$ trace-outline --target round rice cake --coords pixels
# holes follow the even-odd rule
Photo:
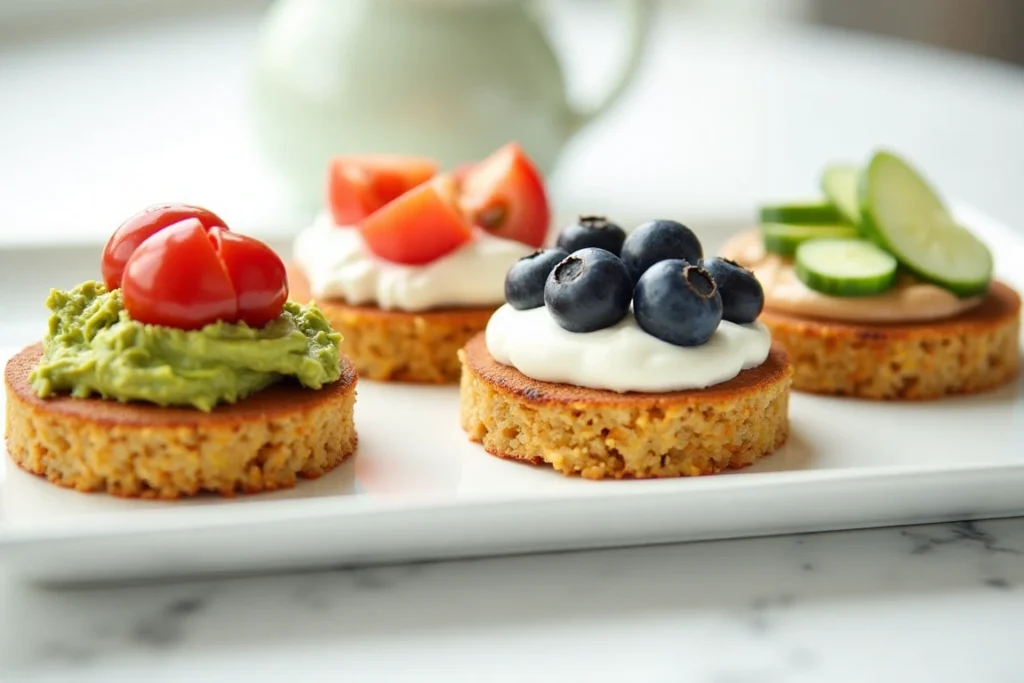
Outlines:
[[[116,496],[173,499],[206,491],[228,496],[294,487],[298,478],[318,478],[335,468],[356,451],[357,435],[354,422],[357,376],[351,363],[343,355],[340,379],[315,391],[287,381],[275,384],[235,404],[218,406],[208,414],[191,408],[164,407],[140,402],[125,403],[97,398],[38,397],[28,378],[42,356],[42,344],[33,344],[14,356],[6,365],[6,439],[9,455],[20,468],[44,477],[54,484],[84,492],[106,492]]]
[[[374,306],[356,306],[337,299],[316,299],[316,303],[334,329],[343,335],[341,349],[352,361],[360,377],[372,380],[436,384],[453,384],[459,381],[460,367],[457,355],[459,349],[472,337],[483,330],[497,306],[434,309],[421,312],[387,310]],[[291,266],[288,272],[291,299],[304,304],[312,299],[307,278],[299,268]]]
[[[546,463],[559,472],[591,479],[656,478],[704,475],[747,466],[772,453],[786,441],[789,429],[788,408],[792,370],[785,351],[774,343],[766,361],[728,381],[705,389],[665,393],[621,393],[534,380],[492,358],[482,333],[469,341],[459,354],[462,365],[460,401],[461,425],[472,441],[481,443],[486,451],[495,456],[537,464]]]
[[[1011,287],[994,281],[983,301],[976,307],[950,319],[918,323],[890,324],[852,323],[806,318],[774,311],[767,305],[759,319],[771,329],[773,339],[787,348],[795,370],[793,389],[804,392],[884,400],[915,400],[936,399],[949,395],[974,393],[996,388],[1013,380],[1020,372],[1020,297]]]

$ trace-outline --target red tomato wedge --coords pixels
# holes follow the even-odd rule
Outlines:
[[[546,239],[551,218],[548,200],[542,176],[517,143],[509,143],[465,173],[462,180],[460,206],[467,219],[497,236],[521,242],[534,247],[541,247]]]
[[[150,236],[172,225],[189,218],[197,218],[207,230],[213,227],[219,227],[227,230],[225,222],[216,214],[200,207],[184,204],[167,204],[149,207],[129,218],[115,231],[106,244],[101,261],[101,271],[105,285],[111,290],[119,288],[125,265],[138,246]]]
[[[364,219],[358,228],[370,251],[382,259],[405,265],[423,265],[442,257],[470,241],[473,237],[472,228],[456,207],[457,185],[450,176],[442,176],[417,186],[379,209]]]
[[[126,263],[121,284],[125,309],[132,319],[143,323],[187,329],[197,329],[218,320],[235,321],[238,316],[237,294],[227,269],[218,255],[203,223],[198,218],[189,218],[157,232],[139,244]]]
[[[262,327],[280,315],[288,295],[288,288],[286,270],[281,258],[263,242],[247,236],[218,228],[214,228],[209,231],[210,238],[226,270],[237,295],[237,316],[251,327]]]
[[[435,176],[439,167],[435,160],[424,157],[396,155],[369,155],[365,156],[339,156],[330,161],[328,173],[328,204],[335,223],[341,226],[352,226],[384,205]]]

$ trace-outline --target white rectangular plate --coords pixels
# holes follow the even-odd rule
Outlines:
[[[287,491],[226,500],[210,496],[174,503],[126,500],[59,489],[6,463],[0,474],[0,551],[15,574],[44,581],[70,582],[431,559],[504,553],[628,545],[1024,514],[1024,381],[984,395],[925,403],[878,403],[794,395],[791,406],[791,438],[784,448],[749,470],[703,478],[651,481],[596,482],[567,478],[546,469],[498,460],[468,441],[458,425],[457,389],[363,383],[359,385],[356,418],[361,442],[356,457],[326,477]],[[41,302],[49,286],[68,286],[93,275],[99,250],[36,250],[0,251],[0,291],[5,292],[0,315],[19,324],[5,329],[7,353],[39,336],[46,318]],[[992,246],[1000,278],[1024,291],[1024,237],[965,207],[957,212]],[[710,252],[728,233],[701,231]]]

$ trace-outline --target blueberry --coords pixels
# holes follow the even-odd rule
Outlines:
[[[668,259],[680,259],[696,265],[703,256],[702,246],[696,235],[687,227],[677,222],[669,220],[656,220],[641,225],[628,235],[622,246],[621,257],[635,284],[648,268],[660,261]]]
[[[548,277],[544,290],[544,301],[550,314],[559,326],[571,332],[591,332],[611,326],[623,319],[628,312],[633,292],[632,283],[624,265],[619,258],[610,252],[597,248],[585,248],[571,254],[556,266]]]
[[[681,259],[671,259],[658,262],[649,268],[641,277],[635,289],[633,304],[634,315],[640,327],[649,334],[669,343],[681,346],[698,346],[706,343],[717,329],[722,319],[722,301],[714,281],[706,271]]]
[[[514,309],[521,310],[536,308],[544,305],[544,290],[547,277],[556,265],[569,255],[564,249],[542,249],[520,259],[510,268],[505,277],[505,299]]]
[[[570,253],[589,247],[597,247],[610,252],[617,256],[620,254],[626,235],[624,230],[619,226],[610,222],[603,216],[581,216],[578,222],[565,227],[561,232],[556,245]]]
[[[751,271],[728,259],[715,257],[706,260],[701,264],[715,282],[721,296],[724,320],[741,324],[751,323],[757,319],[764,306],[764,294],[762,286]]]

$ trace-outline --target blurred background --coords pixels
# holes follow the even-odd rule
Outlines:
[[[704,12],[717,12],[739,20],[772,17],[790,21],[844,27],[920,42],[1024,64],[1024,3],[1014,0],[662,0],[662,3]],[[66,22],[80,29],[87,23],[109,26],[112,22],[139,17],[171,17],[215,11],[266,9],[271,4],[270,0],[0,0],[0,17],[6,38],[24,36],[24,32],[53,29]],[[574,0],[577,5],[599,4],[600,0]]]
[[[1011,224],[1024,225],[1015,185],[1024,174],[1024,1],[1008,0],[635,0],[652,14],[636,18],[614,0],[124,0],[0,0],[0,192],[8,219],[0,225],[0,245],[102,241],[126,214],[152,202],[200,202],[253,233],[286,239],[318,210],[321,158],[342,151],[428,151],[451,161],[478,154],[500,140],[519,138],[547,172],[558,212],[604,211],[624,218],[670,214],[696,224],[736,224],[764,197],[816,194],[818,172],[828,161],[863,159],[875,145],[893,146],[920,165],[941,188]],[[541,34],[520,22],[520,5],[532,9]]]

